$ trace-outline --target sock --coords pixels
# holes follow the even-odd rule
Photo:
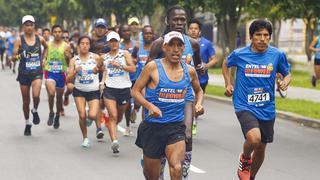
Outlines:
[[[164,171],[166,163],[166,157],[164,156],[162,157],[161,158],[161,164],[160,169],[161,167],[160,172],[159,180],[164,180]]]
[[[33,113],[37,112],[37,109],[33,108],[32,111]]]
[[[26,119],[25,121],[26,125],[32,125],[32,124],[29,119]]]
[[[187,151],[185,154],[185,158],[183,162],[182,173],[182,180],[186,180],[188,179],[188,175],[190,167],[192,156],[192,151]]]

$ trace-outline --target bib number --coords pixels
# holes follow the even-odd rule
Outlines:
[[[60,61],[51,61],[49,64],[49,71],[55,73],[61,73],[62,71],[62,62]]]
[[[93,71],[91,70],[82,70],[78,75],[80,85],[81,84],[89,84],[93,83],[94,79],[93,78]]]
[[[248,102],[251,103],[259,103],[263,102],[270,101],[270,97],[269,93],[263,93],[259,94],[252,94],[248,95]]]
[[[26,61],[26,70],[31,71],[35,70],[39,68],[41,64],[40,62],[40,58],[38,57],[30,57],[28,58],[27,56]]]

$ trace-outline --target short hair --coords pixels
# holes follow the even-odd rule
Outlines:
[[[198,24],[199,29],[202,30],[202,24],[198,19],[192,18],[194,19],[190,19],[190,21],[188,23],[188,28],[189,28],[191,24]]]
[[[142,33],[144,33],[145,28],[151,28],[153,31],[153,27],[150,25],[145,25],[142,29]]]
[[[171,17],[171,13],[175,10],[182,10],[186,12],[184,8],[182,6],[178,5],[174,5],[172,6],[167,10],[166,15],[166,21],[168,21],[168,18]]]
[[[43,32],[47,31],[50,32],[50,29],[49,28],[45,28],[44,27]]]
[[[78,40],[77,44],[80,45],[80,44],[82,40],[87,38],[88,39],[90,44],[91,44],[91,38],[90,37],[86,35],[82,35]]]
[[[268,32],[271,38],[272,32],[272,25],[270,21],[263,19],[257,19],[259,20],[254,20],[251,24],[249,28],[249,32],[250,38],[252,38],[254,33],[263,29],[266,29]]]
[[[63,31],[63,29],[61,25],[55,24],[57,25],[53,25],[51,30],[53,33],[54,29],[59,28]]]

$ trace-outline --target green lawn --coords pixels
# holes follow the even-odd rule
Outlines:
[[[276,98],[276,109],[279,110],[290,112],[292,112],[303,116],[312,118],[316,119],[320,119],[320,110],[319,112],[320,103],[316,103],[311,101],[299,100],[288,99]],[[224,87],[218,86],[208,85],[206,90],[206,94],[219,96],[221,97],[225,97],[224,95],[225,89]]]
[[[320,82],[319,80],[318,85],[315,89],[311,84],[311,74],[307,72],[298,70],[292,70],[291,72],[292,76],[292,80],[290,86],[300,87],[314,89],[320,90]],[[222,74],[222,72],[220,68],[212,68],[208,70],[209,74]]]

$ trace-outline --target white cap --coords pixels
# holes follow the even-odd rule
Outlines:
[[[34,23],[35,23],[35,20],[33,16],[31,15],[25,15],[22,19],[22,24],[23,24],[28,21],[30,21]]]
[[[174,31],[172,31],[168,33],[164,36],[164,40],[163,44],[165,44],[169,43],[172,39],[177,38],[183,42],[184,44],[184,39],[182,34],[180,32]]]
[[[112,39],[117,39],[115,40],[120,41],[120,37],[119,34],[113,31],[109,32],[111,33],[108,33],[107,37],[107,41],[110,41]]]

